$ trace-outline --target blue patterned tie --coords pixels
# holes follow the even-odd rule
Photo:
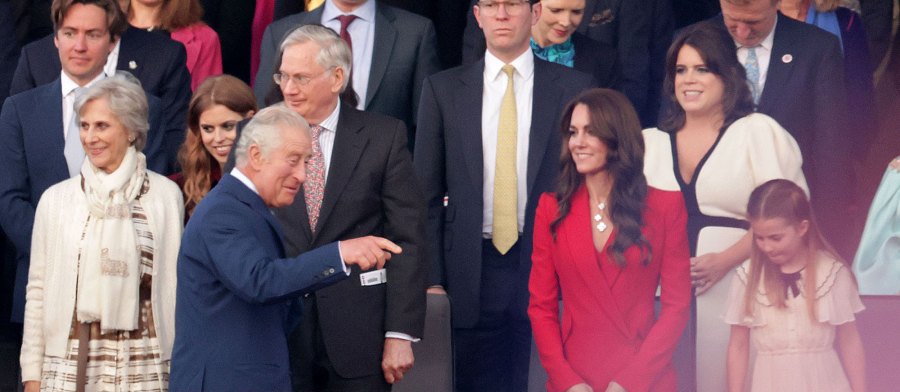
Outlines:
[[[65,141],[64,149],[64,153],[70,177],[73,177],[79,174],[83,161],[85,157],[85,153],[80,138],[80,127],[78,123],[78,115],[75,111],[74,107],[74,103],[85,91],[84,87],[79,87],[72,91],[73,97],[73,108]]]
[[[755,47],[749,47],[747,50],[747,57],[745,62],[743,65],[746,71],[747,78],[751,91],[754,104],[758,104],[761,90],[759,83],[760,76],[759,65],[756,52]]]

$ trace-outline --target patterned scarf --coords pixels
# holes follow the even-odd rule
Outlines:
[[[574,64],[575,49],[570,36],[565,43],[551,45],[545,48],[540,47],[532,37],[530,44],[534,55],[543,60],[552,62],[572,68]]]
[[[141,254],[137,246],[136,233],[131,214],[131,208],[139,194],[147,176],[145,156],[130,146],[120,165],[114,172],[107,174],[94,167],[89,160],[85,160],[81,170],[85,194],[90,212],[82,241],[79,264],[79,275],[76,309],[77,319],[82,322],[100,321],[103,332],[118,330],[130,331],[137,328]]]

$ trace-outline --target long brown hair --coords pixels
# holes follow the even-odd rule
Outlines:
[[[178,153],[178,158],[184,180],[183,191],[186,215],[190,215],[195,207],[209,191],[212,185],[211,173],[213,165],[219,164],[206,149],[202,141],[200,126],[200,117],[202,113],[216,105],[222,105],[234,112],[243,115],[257,111],[256,101],[251,89],[246,83],[230,75],[221,75],[206,79],[197,89],[194,93],[188,107],[188,126],[184,143]]]
[[[689,46],[697,51],[707,68],[722,80],[724,87],[722,106],[724,114],[724,122],[721,129],[725,129],[735,121],[753,112],[752,96],[747,83],[745,69],[737,60],[735,47],[732,39],[724,29],[708,21],[704,21],[685,28],[675,39],[668,50],[665,65],[665,78],[663,84],[663,113],[660,119],[660,129],[671,132],[681,129],[685,122],[685,112],[677,100],[675,90],[675,79],[678,54],[684,46]]]
[[[607,146],[607,161],[604,167],[613,181],[608,202],[611,219],[618,231],[608,251],[618,266],[625,266],[624,252],[632,245],[638,245],[641,249],[642,258],[645,265],[651,261],[652,253],[649,244],[641,231],[643,224],[643,214],[648,188],[643,172],[644,143],[637,114],[627,98],[616,90],[595,88],[581,93],[568,103],[563,113],[559,128],[562,138],[560,158],[561,171],[558,180],[556,195],[558,206],[557,218],[550,224],[551,231],[555,237],[557,227],[570,211],[572,197],[584,181],[584,176],[578,173],[568,147],[569,131],[573,111],[577,105],[586,105],[590,114],[589,132],[600,139]]]
[[[807,231],[804,237],[804,255],[807,259],[803,281],[803,291],[807,297],[808,310],[812,320],[817,320],[815,308],[816,299],[817,261],[822,253],[842,263],[847,264],[833,249],[824,238],[818,228],[808,199],[804,191],[797,184],[785,179],[775,179],[762,184],[751,193],[747,209],[748,218],[752,222],[762,219],[772,219],[779,218],[796,227],[804,221],[809,222]],[[761,280],[769,303],[780,308],[786,307],[785,283],[779,276],[780,270],[759,248],[754,241],[751,250],[751,260],[744,300],[744,315],[752,315],[754,299]]]

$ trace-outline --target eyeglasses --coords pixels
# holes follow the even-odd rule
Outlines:
[[[318,77],[327,73],[334,68],[330,68],[318,74],[313,76],[297,75],[291,75],[281,72],[273,74],[273,81],[278,85],[286,88],[288,81],[292,81],[298,86],[305,86],[309,84],[312,80]]]
[[[504,2],[492,1],[479,1],[477,4],[481,13],[487,16],[494,16],[498,13],[501,6],[504,6],[507,14],[511,16],[516,16],[522,14],[528,7],[529,2],[526,0],[513,0]]]

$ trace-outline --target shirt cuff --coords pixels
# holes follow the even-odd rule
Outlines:
[[[418,342],[422,339],[420,338],[415,338],[407,334],[398,332],[388,331],[385,334],[385,338],[393,338],[405,340],[413,342]]]
[[[340,245],[340,241],[339,240],[338,245],[339,256],[341,260],[344,273],[348,276],[352,273],[349,267],[344,261],[342,250]]]

